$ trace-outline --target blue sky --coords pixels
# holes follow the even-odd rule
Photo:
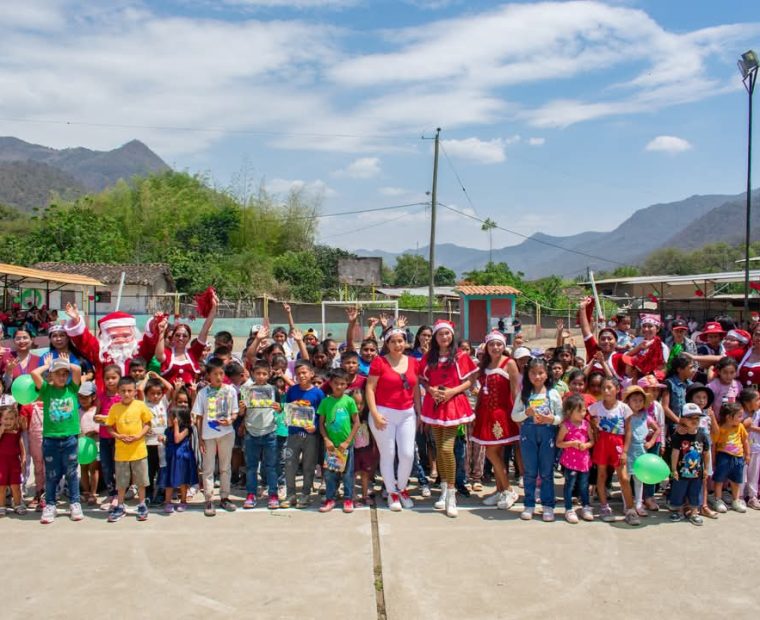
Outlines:
[[[754,2],[699,0],[528,2],[492,2],[445,0],[177,0],[162,2],[79,3],[68,0],[7,1],[0,4],[0,133],[55,147],[113,148],[134,137],[142,140],[176,168],[205,173],[218,185],[241,187],[241,174],[281,197],[294,188],[321,202],[324,213],[424,202],[432,181],[432,142],[419,139],[441,126],[444,150],[439,175],[439,201],[525,234],[540,232],[557,235],[612,229],[638,208],[702,193],[740,193],[746,181],[746,97],[734,63],[747,48],[760,49],[760,20],[753,21]],[[396,251],[428,243],[428,214],[423,206],[320,221],[320,233],[325,242],[348,248],[375,248]],[[477,222],[443,211],[437,240],[486,249],[489,240]],[[503,231],[493,232],[495,247],[517,244],[520,238]]]

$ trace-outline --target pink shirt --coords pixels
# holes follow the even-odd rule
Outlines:
[[[591,463],[591,455],[590,450],[582,450],[574,448],[563,448],[559,463],[568,469],[575,471],[584,472],[589,471]],[[568,420],[562,421],[562,425],[567,431],[563,441],[580,441],[584,443],[589,442],[589,423],[585,418],[578,427]]]
[[[742,389],[741,383],[737,380],[733,380],[730,384],[723,384],[718,377],[707,383],[707,387],[714,393],[714,400],[712,406],[714,414],[718,416],[721,407],[725,398],[730,403],[736,402],[738,396]]]
[[[115,394],[111,396],[104,393],[98,393],[98,400],[100,404],[100,408],[99,415],[103,416],[107,416],[110,410],[113,405],[120,402],[121,398],[119,394]],[[99,437],[108,439],[113,437],[112,436],[106,425],[100,425],[99,432]]]

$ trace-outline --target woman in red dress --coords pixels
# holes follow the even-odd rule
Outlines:
[[[760,327],[756,327],[752,333],[750,345],[747,351],[739,363],[737,378],[743,387],[748,387],[760,385]]]
[[[435,323],[429,351],[420,362],[421,382],[427,391],[422,406],[421,420],[431,426],[436,449],[436,459],[438,471],[441,478],[441,497],[433,506],[437,509],[445,509],[448,516],[456,518],[455,477],[456,469],[454,453],[454,447],[458,426],[472,421],[475,417],[465,393],[471,387],[477,367],[469,356],[462,352],[456,350],[454,343],[454,326],[450,321],[440,320]]]
[[[509,510],[519,495],[510,487],[507,470],[503,456],[505,445],[519,441],[520,435],[519,426],[511,418],[511,411],[520,386],[519,373],[516,363],[505,354],[506,342],[504,335],[497,331],[492,331],[485,339],[485,351],[481,362],[479,379],[481,387],[475,410],[475,419],[471,440],[486,447],[486,457],[492,463],[498,491],[484,500],[483,504]]]

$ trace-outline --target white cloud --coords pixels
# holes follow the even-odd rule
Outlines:
[[[355,5],[360,0],[224,0],[224,4],[246,6],[262,8],[289,8],[300,9],[323,8],[342,8]]]
[[[645,150],[652,151],[664,152],[673,154],[683,152],[691,149],[692,145],[687,140],[673,136],[662,135],[655,138],[646,145]]]
[[[543,146],[546,142],[545,138],[541,137],[532,137],[528,139],[528,144],[531,146]]]
[[[306,181],[299,179],[290,179],[275,178],[263,182],[267,193],[278,195],[288,194],[292,192],[299,193],[303,192],[309,194],[321,197],[333,197],[337,195],[337,192],[323,181],[319,179],[312,181]]]
[[[363,157],[355,160],[349,164],[346,168],[335,171],[335,176],[352,178],[357,179],[368,179],[378,176],[381,172],[380,159],[376,157]]]
[[[382,187],[378,189],[378,193],[385,196],[396,197],[406,195],[410,191],[403,188],[395,187],[387,186],[389,187]]]
[[[486,164],[493,164],[502,162],[506,160],[506,155],[505,150],[507,140],[499,138],[486,141],[472,137],[461,140],[456,139],[446,140],[442,140],[445,151],[451,156],[470,160]]]

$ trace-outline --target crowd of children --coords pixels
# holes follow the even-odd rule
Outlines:
[[[255,326],[241,356],[233,355],[231,334],[219,331],[211,344],[206,342],[213,317],[194,341],[188,325],[159,323],[155,359],[132,357],[124,373],[118,364],[104,364],[97,382],[82,377],[81,352],[49,352],[27,371],[38,391],[38,401],[20,406],[8,392],[0,398],[0,516],[39,510],[42,523],[53,523],[65,492],[74,522],[85,518],[81,503],[107,511],[110,523],[127,515],[126,502],[136,497],[136,519],[147,520],[150,506],[167,514],[181,513],[202,493],[204,514],[254,509],[262,496],[267,509],[307,508],[323,493],[319,511],[353,511],[356,505],[374,506],[379,473],[386,479],[381,492],[393,511],[413,507],[405,481],[415,477],[422,501],[431,496],[431,481],[441,481],[441,494],[434,506],[456,517],[455,495],[481,494],[492,479],[496,492],[482,497],[484,505],[508,511],[522,497],[521,519],[531,520],[540,502],[543,522],[555,520],[555,478],[563,477],[562,502],[567,523],[617,519],[609,501],[615,477],[622,495],[624,521],[635,526],[654,511],[669,509],[670,519],[699,525],[729,510],[760,509],[760,374],[751,370],[760,360],[760,327],[751,334],[724,320],[709,322],[692,341],[686,320],[662,325],[659,316],[643,315],[636,335],[627,316],[593,333],[586,300],[578,313],[586,356],[581,358],[568,331],[558,324],[557,347],[543,351],[527,349],[520,334],[510,346],[499,332],[490,333],[479,347],[455,338],[454,325],[421,326],[413,336],[404,318],[372,317],[361,334],[357,309],[349,309],[345,342],[296,329],[289,307],[290,329]],[[646,453],[661,455],[672,474],[655,486],[637,478],[635,462]],[[79,464],[82,439],[98,441],[98,460]],[[383,383],[395,387],[397,395],[377,393]],[[233,486],[242,489],[243,503],[234,501]],[[372,360],[388,355],[382,368]],[[397,399],[407,389],[408,403]]]

